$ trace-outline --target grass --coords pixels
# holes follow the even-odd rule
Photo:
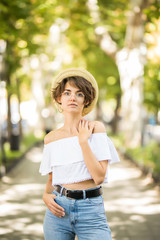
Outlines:
[[[17,159],[24,155],[25,152],[32,146],[37,142],[42,141],[43,138],[41,136],[40,138],[36,137],[32,132],[31,134],[24,136],[21,142],[20,143],[20,149],[15,151],[11,151],[10,149],[10,145],[9,142],[7,142],[4,144],[4,148],[6,160],[6,166],[7,166],[16,159]],[[1,152],[0,155],[0,166],[2,163],[1,158],[2,160]]]
[[[117,148],[121,149],[124,154],[125,154],[131,159],[139,165],[139,166],[147,168],[149,172],[150,172],[156,177],[160,178],[160,144],[157,142],[153,140],[147,145],[145,146],[141,146],[134,148],[128,148],[124,146],[124,140],[122,135],[118,135],[114,136],[111,136],[111,138],[113,138],[114,143]]]
[[[134,149],[126,149],[126,153],[133,159],[134,159],[140,164],[146,167],[150,170],[150,172],[156,175],[159,175],[160,177],[160,146],[157,142],[153,141],[151,141],[149,145],[142,147],[138,147]]]

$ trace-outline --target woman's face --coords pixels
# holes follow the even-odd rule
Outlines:
[[[71,83],[67,82],[65,85],[65,87],[64,91],[61,96],[59,100],[60,103],[63,110],[63,112],[73,113],[82,113],[84,106],[84,101],[85,97],[83,93],[78,87],[69,84]]]

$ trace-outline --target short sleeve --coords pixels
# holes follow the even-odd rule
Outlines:
[[[50,150],[47,145],[44,145],[42,159],[40,166],[39,171],[41,174],[42,175],[46,175],[51,172],[52,172],[52,168],[51,159],[50,151],[48,150]]]
[[[120,162],[120,160],[116,149],[110,138],[106,135],[109,148],[111,156],[111,159],[109,163],[112,164],[113,163]]]
[[[92,150],[96,157],[98,161],[107,160],[109,161],[109,164],[115,163],[120,161],[118,154],[114,146],[114,145],[110,139],[107,135],[106,133],[94,133],[91,140],[91,144]]]

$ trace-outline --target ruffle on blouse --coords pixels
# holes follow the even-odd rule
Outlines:
[[[55,180],[59,177],[58,176],[56,177],[59,171],[56,174],[56,170],[68,169],[69,165],[71,170],[72,168],[71,174],[75,170],[76,173],[81,172],[81,170],[78,166],[82,166],[87,169],[86,170],[85,169],[84,174],[80,174],[76,177],[86,178],[86,177],[90,179],[91,177],[86,166],[84,162],[82,151],[80,145],[79,146],[78,136],[72,136],[74,137],[65,138],[55,141],[49,143],[44,145],[43,154],[43,158],[40,167],[39,172],[43,175],[45,175],[49,173],[54,171],[53,177],[54,175],[54,180]],[[93,153],[98,161],[108,160],[110,164],[121,161],[120,160],[116,150],[112,142],[106,133],[93,133],[88,140],[89,146],[90,146]],[[63,175],[61,171],[61,178],[64,179]],[[65,175],[65,170],[64,173]],[[73,178],[72,181],[73,183]]]

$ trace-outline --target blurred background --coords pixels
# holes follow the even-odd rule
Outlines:
[[[158,177],[160,173],[159,148],[160,136],[160,30],[159,0],[120,0],[100,0],[80,0],[61,1],[53,0],[17,0],[13,1],[1,0],[0,5],[0,130],[0,173],[4,174],[9,163],[13,159],[20,156],[34,142],[43,138],[46,133],[62,124],[63,117],[53,105],[50,95],[51,84],[55,76],[62,70],[69,67],[80,67],[85,68],[93,74],[97,81],[100,91],[98,104],[96,109],[85,117],[92,120],[96,119],[104,121],[108,133],[113,135],[119,148],[137,161],[146,166]]]
[[[46,209],[42,200],[42,196],[47,178],[42,178],[38,172],[42,154],[43,139],[46,133],[53,129],[61,127],[63,123],[63,116],[55,107],[51,99],[51,84],[54,78],[61,70],[71,67],[82,67],[91,72],[96,79],[99,87],[99,98],[96,108],[84,118],[91,120],[99,120],[105,123],[107,133],[112,139],[120,154],[121,162],[112,168],[112,182],[104,186],[104,203],[112,232],[113,240],[138,240],[159,239],[160,207],[160,193],[159,189],[160,177],[160,0],[63,0],[0,0],[0,174],[1,182],[0,214],[2,218],[0,225],[1,240],[38,240],[43,239],[43,231],[42,226],[44,214]],[[141,176],[140,168],[147,176]],[[136,164],[139,168],[132,165],[129,159]]]

